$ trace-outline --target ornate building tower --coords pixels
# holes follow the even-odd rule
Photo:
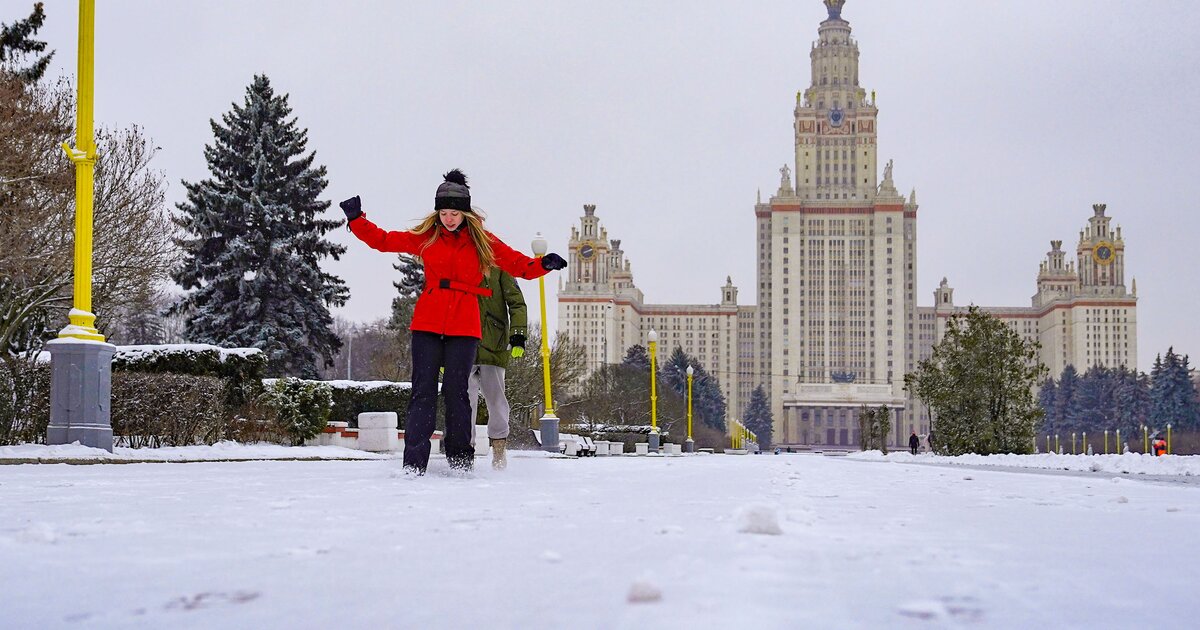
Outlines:
[[[825,0],[829,18],[820,24],[817,41],[811,47],[811,86],[798,94],[794,114],[796,179],[795,188],[798,198],[807,200],[870,199],[877,189],[876,128],[877,111],[873,97],[867,102],[865,90],[859,85],[859,52],[857,43],[852,39],[849,23],[841,18],[842,0]]]
[[[1124,243],[1119,226],[1114,233],[1109,229],[1110,217],[1106,216],[1106,204],[1093,204],[1094,215],[1089,219],[1087,228],[1081,230],[1077,250],[1077,257],[1080,274],[1081,294],[1100,296],[1125,296],[1126,292],[1124,281]]]
[[[738,391],[745,392],[762,383],[768,389],[776,425],[773,439],[782,445],[853,447],[858,443],[856,416],[861,405],[892,408],[892,440],[905,439],[908,408],[903,384],[904,373],[915,363],[916,313],[916,191],[905,197],[895,186],[891,161],[884,167],[882,181],[877,177],[876,106],[859,85],[859,52],[848,22],[841,17],[844,0],[824,0],[828,18],[821,22],[811,52],[811,86],[798,95],[794,113],[796,168],[794,180],[789,166],[782,167],[780,187],[768,202],[755,204],[759,282],[756,327],[751,356],[738,357],[757,368],[741,375]]]

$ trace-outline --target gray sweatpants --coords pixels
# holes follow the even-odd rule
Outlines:
[[[492,439],[508,438],[510,430],[510,407],[505,394],[505,369],[497,366],[480,364],[473,367],[468,382],[468,396],[471,406],[471,418],[472,432],[474,432],[477,420],[478,396],[481,389],[489,411],[488,430],[488,437]]]

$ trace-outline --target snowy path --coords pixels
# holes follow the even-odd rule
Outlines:
[[[1133,627],[1149,620],[1149,604],[1157,604],[1155,627],[1189,627],[1200,546],[1200,489],[1119,479],[1032,475],[899,464],[885,465],[812,455],[674,458],[514,459],[504,474],[481,469],[471,480],[438,475],[441,462],[419,480],[396,475],[398,461],[133,464],[121,466],[20,465],[0,467],[0,627],[290,628],[357,627],[423,628],[866,627],[930,628]],[[781,535],[738,533],[740,525],[768,529],[774,511]],[[660,602],[629,603],[633,585],[641,595],[661,591]],[[768,514],[749,519],[740,508],[766,505]],[[1152,562],[1134,548],[1140,541],[1161,555]]]

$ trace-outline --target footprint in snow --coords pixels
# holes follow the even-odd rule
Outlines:
[[[254,600],[260,597],[261,593],[253,591],[235,591],[230,593],[222,592],[206,592],[193,595],[180,597],[167,603],[164,608],[170,611],[191,611],[221,605],[230,605],[243,604]]]
[[[915,619],[933,621],[980,621],[983,616],[983,611],[978,605],[977,600],[971,597],[942,597],[931,600],[918,600],[901,605],[898,610],[901,615]]]

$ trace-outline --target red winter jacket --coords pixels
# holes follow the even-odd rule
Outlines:
[[[429,234],[418,235],[408,231],[385,231],[363,216],[348,223],[352,233],[372,248],[380,251],[418,255],[422,258],[425,275],[425,287],[417,301],[410,329],[452,336],[481,337],[481,322],[477,295],[460,289],[479,287],[483,280],[478,254],[465,228],[450,233],[438,222],[438,236],[427,248],[423,248]],[[496,266],[516,277],[535,280],[548,272],[540,265],[541,259],[528,257],[514,250],[489,232]],[[461,288],[440,288],[441,280],[447,280]]]

